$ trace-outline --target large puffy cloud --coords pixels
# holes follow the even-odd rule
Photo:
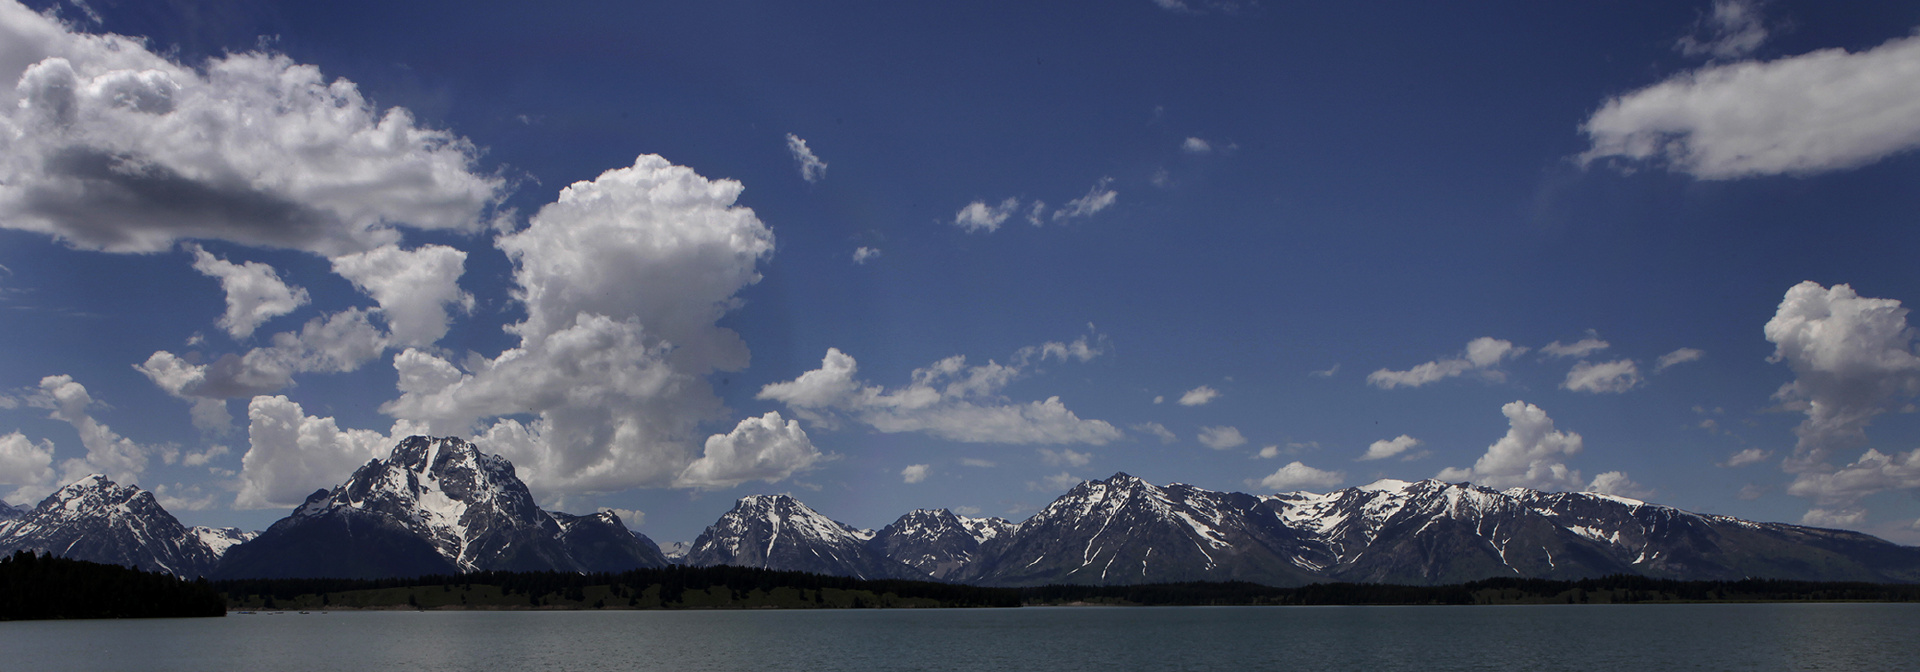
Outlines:
[[[1786,362],[1796,378],[1777,392],[1775,396],[1808,416],[1797,428],[1798,442],[1789,468],[1798,471],[1818,468],[1836,449],[1857,447],[1866,441],[1865,430],[1873,418],[1901,399],[1920,392],[1920,357],[1913,353],[1914,331],[1905,320],[1908,312],[1898,300],[1861,297],[1847,284],[1827,288],[1810,281],[1791,287],[1764,328],[1765,337],[1777,347],[1770,360]]]
[[[1396,387],[1417,387],[1448,378],[1473,373],[1492,381],[1504,380],[1505,374],[1497,368],[1502,361],[1525,353],[1527,348],[1514,346],[1511,342],[1482,336],[1469,342],[1463,354],[1454,357],[1427,362],[1404,371],[1395,371],[1383,368],[1370,373],[1367,378],[1368,383],[1383,389],[1392,389]]]
[[[1909,36],[1857,53],[1831,48],[1767,62],[1749,61],[1712,65],[1609,100],[1581,126],[1592,145],[1581,157],[1586,162],[1609,158],[1656,162],[1703,179],[1726,179],[1775,174],[1805,174],[1858,167],[1920,146],[1920,36]]]
[[[0,485],[16,486],[14,490],[3,498],[0,502],[17,504],[26,503],[43,495],[52,488],[55,473],[52,467],[54,447],[51,441],[43,440],[37,443],[30,440],[20,432],[16,431],[0,437]]]
[[[757,396],[786,404],[797,415],[822,426],[835,426],[843,416],[885,433],[922,432],[950,440],[975,443],[1088,444],[1100,445],[1121,438],[1121,431],[1105,421],[1080,419],[1055,397],[1027,403],[1012,402],[999,394],[1004,387],[1022,373],[1021,367],[993,363],[968,367],[963,356],[954,356],[914,371],[909,386],[890,390],[858,380],[855,358],[831,347],[819,367],[792,380],[768,385]]]
[[[1599,363],[1579,362],[1571,368],[1561,385],[1563,389],[1593,393],[1623,393],[1640,384],[1642,380],[1635,361],[1628,359]]]
[[[706,441],[703,456],[689,464],[676,479],[677,486],[713,489],[730,487],[751,480],[774,483],[807,469],[825,458],[812,444],[797,420],[785,420],[776,412],[769,412],[762,416],[745,418],[730,434],[710,436]],[[926,465],[921,465],[920,476],[924,478]]]
[[[122,484],[135,484],[148,465],[150,449],[120,435],[93,417],[90,408],[95,403],[85,386],[66,375],[45,376],[40,382],[38,393],[29,400],[33,405],[50,411],[49,418],[68,423],[75,429],[87,451],[85,458],[68,459],[61,464],[62,478],[70,481],[89,473],[102,473]]]
[[[372,248],[399,240],[394,225],[472,230],[503,189],[503,179],[474,173],[475,147],[450,133],[419,126],[405,109],[377,110],[348,80],[327,81],[317,68],[265,53],[228,54],[193,70],[150,51],[137,39],[77,33],[10,0],[0,2],[0,78],[18,85],[0,92],[0,226],[47,233],[80,248],[125,252],[161,252],[181,238],[222,239],[249,245],[301,249],[329,255]]]
[[[714,323],[737,304],[736,292],[759,279],[757,263],[773,251],[773,234],[749,209],[735,205],[742,188],[738,182],[708,179],[656,156],[644,155],[633,164],[569,186],[531,218],[527,227],[495,241],[514,263],[515,297],[525,305],[527,319],[508,328],[520,343],[492,358],[467,357],[459,366],[425,350],[409,349],[394,356],[400,396],[381,407],[383,412],[437,434],[481,431],[475,440],[514,461],[531,487],[548,495],[679,484],[697,486],[766,478],[780,469],[745,470],[740,460],[765,454],[797,469],[810,446],[793,438],[785,447],[758,442],[787,431],[755,430],[753,417],[729,434],[708,438],[699,431],[703,423],[720,419],[724,409],[706,381],[708,373],[744,368],[750,354],[737,334]],[[703,439],[710,452],[704,467],[687,472]]]
[[[310,301],[306,289],[286,285],[271,266],[257,262],[234,263],[218,258],[197,245],[189,245],[187,249],[195,256],[194,268],[203,274],[218,279],[226,297],[226,310],[216,323],[235,339],[247,338],[260,325],[272,318],[290,313]]]
[[[1516,400],[1504,405],[1501,410],[1511,426],[1506,434],[1487,449],[1471,468],[1446,468],[1436,478],[1449,481],[1473,481],[1481,485],[1498,488],[1519,486],[1544,490],[1578,489],[1582,486],[1580,473],[1564,464],[1564,459],[1580,453],[1584,445],[1580,434],[1555,429],[1554,423],[1544,410],[1535,405]]]
[[[369,460],[386,456],[392,445],[387,435],[367,430],[340,429],[333,418],[307,416],[301,406],[283,396],[260,396],[252,399],[248,409],[250,447],[242,459],[243,466],[239,475],[240,487],[234,503],[234,508],[245,509],[296,506],[316,489],[329,488],[343,481],[359,466]]]
[[[473,296],[461,290],[457,281],[464,272],[465,252],[443,245],[425,245],[410,251],[393,245],[332,258],[332,269],[378,302],[394,345],[429,346],[445,335],[449,325],[448,306],[457,306],[463,311],[470,311],[474,303]]]

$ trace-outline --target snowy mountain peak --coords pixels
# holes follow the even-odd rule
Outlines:
[[[295,512],[262,535],[263,548],[242,547],[240,557],[221,569],[232,576],[270,576],[292,561],[301,537],[373,535],[380,538],[377,555],[358,557],[355,571],[370,576],[451,571],[519,570],[612,571],[665,564],[656,546],[631,532],[611,513],[571,516],[541,510],[509,461],[456,437],[411,436],[399,442],[386,460],[370,460],[339,487],[314,492]]]
[[[923,574],[868,547],[877,532],[858,529],[827,517],[787,495],[756,495],[740,498],[733,508],[708,527],[693,543],[683,561],[690,566],[731,565],[854,576],[865,578],[926,578]]]
[[[90,474],[56,490],[28,512],[0,523],[0,553],[23,549],[48,552],[69,558],[161,570],[181,576],[200,576],[209,570],[220,555],[158,504],[152,493],[133,485],[120,485],[100,474]]]

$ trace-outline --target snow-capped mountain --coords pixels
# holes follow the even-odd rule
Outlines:
[[[1500,576],[1567,579],[1623,573],[1689,580],[1737,579],[1749,576],[1811,580],[1920,581],[1920,548],[1899,546],[1864,534],[1697,514],[1635,500],[1593,493],[1548,493],[1522,488],[1501,491],[1463,483],[1387,481],[1321,494],[1298,492],[1261,497],[1208,491],[1184,485],[1153,486],[1123,473],[1110,479],[1081,484],[999,541],[987,544],[967,579],[985,584],[1114,583],[1236,579],[1279,585],[1324,581],[1443,584]]]
[[[670,563],[683,564],[686,557],[692,547],[692,542],[680,541],[682,542],[672,542],[661,546],[660,549],[663,555]]]
[[[746,497],[696,540],[685,562],[692,565],[730,564],[877,578],[904,570],[913,578],[1014,586],[1055,583],[1118,584],[1198,581],[1244,581],[1285,586],[1334,581],[1441,585],[1501,576],[1568,579],[1623,573],[1687,580],[1739,579],[1744,577],[1920,583],[1920,548],[1900,546],[1865,534],[1697,514],[1620,497],[1590,493],[1547,493],[1521,488],[1500,491],[1464,483],[1386,480],[1323,494],[1299,492],[1263,496],[1207,490],[1184,484],[1157,486],[1120,472],[1106,481],[1085,481],[1022,523],[957,516],[946,510],[915,510],[875,533],[833,521],[788,496]]]
[[[730,565],[848,576],[868,579],[929,578],[926,574],[868,547],[876,532],[857,529],[829,518],[787,495],[760,495],[741,498],[733,508],[708,528],[694,541],[683,562],[691,566]]]
[[[971,518],[958,516],[945,509],[932,510],[920,509],[909,513],[877,532],[868,543],[875,551],[911,566],[936,579],[949,580],[958,578],[971,566],[984,542],[999,537],[1016,526],[1002,518]]]
[[[0,522],[16,519],[23,516],[32,510],[32,508],[24,505],[15,507],[4,502],[0,502]]]
[[[1079,485],[1006,534],[984,544],[977,563],[959,576],[965,581],[996,585],[1037,585],[1049,583],[1110,584],[1237,580],[1280,585],[1304,584],[1320,578],[1316,568],[1324,554],[1323,546],[1305,532],[1285,524],[1261,498],[1239,493],[1221,493],[1180,484],[1161,487],[1122,473],[1104,481],[1087,481]]]
[[[541,511],[509,462],[460,439],[414,436],[399,442],[387,460],[371,460],[339,487],[315,492],[301,506],[254,539],[231,549],[215,573],[222,577],[380,577],[495,570],[520,571],[618,571],[666,564],[654,543],[630,531],[610,512],[577,517]]]
[[[101,474],[91,474],[59,489],[26,513],[0,522],[0,552],[9,553],[22,549],[49,553],[68,558],[169,572],[182,577],[199,577],[212,569],[225,547],[211,547],[197,529],[189,529],[157,503],[152,493],[138,487],[118,485]]]

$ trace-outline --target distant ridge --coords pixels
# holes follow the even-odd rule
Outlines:
[[[943,509],[915,510],[876,532],[839,523],[787,494],[746,496],[689,545],[675,545],[672,559],[609,511],[578,516],[541,510],[507,461],[457,438],[409,437],[385,460],[371,460],[340,486],[318,492],[264,533],[182,526],[146,491],[93,475],[64,487],[33,509],[0,519],[0,550],[29,549],[77,558],[217,578],[381,578],[497,571],[612,572],[669,565],[738,566],[873,579],[945,581],[989,586],[1108,585],[1237,582],[1283,587],[1340,582],[1439,586],[1495,578],[1573,580],[1620,575],[1687,581],[1756,579],[1920,584],[1920,550],[1860,533],[1695,513],[1618,496],[1480,487],[1467,483],[1386,480],[1325,493],[1295,492],[1266,495],[1213,491],[1185,484],[1155,485],[1125,473],[1081,483],[1023,522],[960,516]]]

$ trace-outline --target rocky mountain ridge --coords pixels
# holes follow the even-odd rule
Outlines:
[[[746,496],[690,544],[675,544],[671,558],[609,511],[578,516],[541,510],[507,461],[456,438],[410,437],[385,460],[371,460],[335,489],[321,490],[265,532],[183,526],[146,491],[92,475],[62,488],[31,509],[9,509],[0,519],[0,552],[24,548],[82,559],[214,577],[385,577],[495,570],[593,572],[682,564],[701,566],[727,564],[881,579],[916,579],[1012,586],[1055,583],[1118,584],[1195,581],[1244,581],[1281,586],[1333,581],[1440,585],[1500,576],[1570,579],[1621,573],[1684,580],[1728,580],[1753,577],[1833,581],[1920,582],[1920,550],[1854,532],[1748,521],[1593,493],[1550,493],[1520,488],[1498,490],[1462,483],[1387,480],[1325,493],[1296,492],[1265,495],[1214,491],[1183,484],[1159,486],[1125,474],[1081,483],[1024,521],[966,517],[941,509],[913,510],[880,530],[863,530],[835,521],[787,494]]]
[[[189,577],[204,575],[213,568],[228,545],[221,540],[246,536],[244,531],[185,526],[160,505],[152,493],[136,486],[118,484],[100,474],[90,474],[55,491],[30,510],[12,509],[18,514],[0,521],[0,554],[24,550],[101,563],[124,565]]]
[[[628,529],[612,511],[579,516],[542,511],[509,462],[460,439],[416,436],[400,441],[387,460],[370,460],[338,487],[314,492],[301,506],[254,539],[229,549],[213,574],[220,578],[270,578],[316,576],[363,578],[487,571],[616,571],[667,564],[654,542]]]

